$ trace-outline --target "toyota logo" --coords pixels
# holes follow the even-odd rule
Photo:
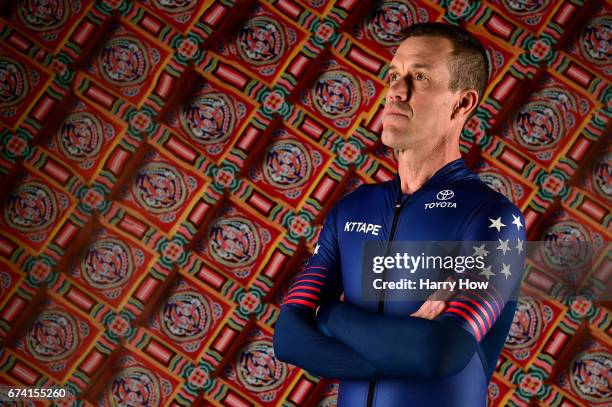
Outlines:
[[[447,200],[451,199],[454,195],[454,192],[451,190],[442,190],[440,191],[439,191],[436,197],[439,200]]]

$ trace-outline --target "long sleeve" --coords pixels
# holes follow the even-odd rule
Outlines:
[[[302,309],[288,305],[284,305],[281,310],[281,314],[276,324],[274,339],[274,347],[275,355],[278,359],[298,366],[312,373],[329,379],[352,380],[367,380],[377,377],[378,373],[375,367],[358,353],[344,344],[319,332],[314,323],[314,314]]]
[[[323,331],[355,350],[373,364],[386,377],[438,378],[453,375],[466,366],[480,342],[497,320],[520,280],[523,269],[525,233],[523,216],[510,202],[485,206],[469,224],[464,235],[464,242],[483,242],[470,247],[473,252],[484,257],[485,265],[479,273],[466,274],[462,277],[475,281],[488,282],[486,289],[474,290],[460,290],[449,303],[446,311],[433,321],[411,317],[378,315],[338,301],[327,303],[319,311],[317,322]]]
[[[274,340],[275,355],[278,359],[301,367],[312,373],[331,379],[344,379],[349,380],[376,378],[377,372],[373,365],[351,348],[333,338],[327,337],[318,330],[315,321],[315,310],[323,301],[339,297],[342,290],[341,278],[339,270],[339,256],[335,220],[336,209],[335,207],[325,221],[313,254],[308,263],[296,276],[281,307],[281,312],[275,327]]]

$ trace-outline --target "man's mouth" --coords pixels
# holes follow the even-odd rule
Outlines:
[[[393,115],[397,115],[407,117],[409,117],[408,113],[395,107],[390,107],[384,110],[385,117],[386,116]]]

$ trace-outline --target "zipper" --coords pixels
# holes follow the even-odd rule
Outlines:
[[[387,245],[384,256],[387,257],[389,254],[394,237],[395,233],[400,212],[402,208],[406,201],[403,203],[399,202],[399,198],[394,207],[394,212],[392,224]],[[384,311],[385,291],[381,289],[380,294],[381,298],[379,298],[377,313],[382,315]],[[381,277],[385,281],[386,279],[387,269],[385,268]]]
[[[412,195],[407,198],[404,202],[401,202],[401,189],[400,187],[394,208],[392,224],[385,253],[385,258],[389,254],[394,237],[400,212],[405,203],[409,200]],[[373,407],[373,400],[375,392],[376,384],[375,380],[370,380],[369,383],[368,390],[366,407]],[[379,299],[377,311],[378,314],[383,314],[385,302],[384,294],[384,290],[381,290],[381,296]],[[381,277],[385,282],[386,278],[386,274],[387,270],[385,269]]]

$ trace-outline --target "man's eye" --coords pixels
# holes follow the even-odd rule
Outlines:
[[[393,73],[390,73],[388,76],[388,81],[391,82],[396,80],[397,78],[397,74]]]
[[[415,79],[418,81],[422,81],[426,79],[425,75],[421,74],[422,73],[418,73],[415,75]]]

